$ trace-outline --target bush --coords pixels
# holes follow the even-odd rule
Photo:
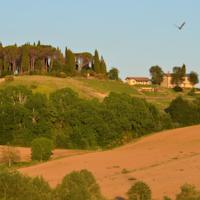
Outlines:
[[[200,198],[200,191],[197,191],[195,187],[195,186],[187,184],[183,185],[181,188],[181,192],[176,196],[176,200],[199,200]]]
[[[52,197],[52,192],[47,182],[46,182],[41,178],[31,178],[24,176],[17,172],[0,171],[0,199],[13,200],[26,200],[30,199],[35,200],[53,200]]]
[[[183,92],[183,88],[179,86],[176,86],[172,89],[176,92]]]
[[[55,194],[57,200],[103,200],[103,198],[101,194],[100,189],[92,173],[86,170],[83,170],[79,172],[73,172],[65,177],[60,185],[57,186]]]
[[[128,194],[128,199],[131,200],[151,200],[151,191],[149,187],[146,183],[142,182],[137,182],[129,189]]]
[[[35,139],[34,139],[31,144],[31,153],[32,151],[31,156],[32,160],[45,161],[49,160],[52,154],[53,146],[54,146],[52,140],[45,138],[41,138],[43,137]]]

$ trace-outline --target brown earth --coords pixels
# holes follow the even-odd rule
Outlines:
[[[74,170],[88,169],[93,172],[101,188],[104,195],[109,198],[113,198],[120,195],[125,197],[125,194],[135,180],[140,180],[144,181],[151,186],[154,199],[162,199],[163,195],[168,195],[172,197],[179,192],[179,187],[185,183],[193,184],[200,188],[200,126],[195,126],[191,127],[166,131],[143,138],[138,141],[116,149],[102,152],[95,152],[82,155],[77,155],[55,160],[49,162],[34,166],[20,169],[20,171],[27,175],[34,176],[42,175],[52,186],[56,186],[61,181],[64,176]]]

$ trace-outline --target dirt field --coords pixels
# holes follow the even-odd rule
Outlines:
[[[56,186],[66,174],[74,170],[88,169],[93,172],[101,188],[104,195],[109,198],[113,198],[119,195],[124,196],[127,191],[136,179],[145,181],[151,186],[153,193],[153,198],[161,200],[164,195],[168,195],[172,197],[179,192],[179,187],[185,183],[195,184],[200,189],[200,126],[195,126],[186,128],[167,131],[157,134],[152,135],[142,139],[135,143],[130,144],[123,147],[108,151],[90,153],[82,155],[77,155],[55,160],[50,162],[26,168],[20,169],[24,174],[32,176],[41,175],[53,186]]]

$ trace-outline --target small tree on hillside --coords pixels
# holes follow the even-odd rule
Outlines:
[[[106,74],[107,72],[107,67],[105,62],[103,58],[104,57],[101,57],[100,66],[100,70],[102,74]]]
[[[128,192],[128,200],[151,200],[151,191],[149,187],[146,183],[142,182],[138,181],[140,182],[137,182],[132,186]]]
[[[193,86],[194,86],[199,83],[199,81],[198,74],[195,72],[190,72],[189,76],[189,80]]]
[[[7,147],[4,147],[2,151],[1,162],[7,164],[9,168],[10,167],[11,167],[13,163],[16,163],[20,161],[20,155],[19,151],[18,151],[13,147],[9,146],[5,146]]]
[[[162,83],[163,79],[164,72],[163,71],[161,68],[162,67],[156,66],[152,66],[149,71],[150,71],[151,77],[152,77],[151,80],[153,84],[161,85],[160,84]]]
[[[32,160],[45,161],[49,160],[52,154],[52,151],[54,146],[52,140],[45,138],[41,138],[43,137],[39,138],[38,138],[32,141],[31,146],[31,154]]]
[[[119,80],[119,70],[116,68],[112,68],[108,73],[108,75],[109,79],[114,80]]]
[[[29,53],[27,45],[26,47],[25,45],[22,49],[22,53],[21,68],[21,72],[23,72],[28,71],[30,63]]]
[[[76,68],[75,56],[73,52],[69,49],[66,48],[65,55],[65,60],[66,70],[65,70],[66,72],[72,74],[70,75],[74,75]]]

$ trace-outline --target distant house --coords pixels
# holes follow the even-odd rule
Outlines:
[[[129,84],[130,85],[151,85],[151,80],[147,77],[127,77],[125,80],[125,82]]]
[[[175,87],[175,84],[172,84],[172,74],[170,73],[166,73],[168,74],[164,74],[162,83],[161,84],[162,87],[171,88]],[[189,89],[194,87],[191,83],[189,79],[189,75],[187,73],[186,76],[185,75],[184,80],[182,84],[180,84],[180,87],[184,88],[188,88]]]
[[[93,58],[92,54],[85,52],[83,53],[75,53],[75,57],[76,67],[78,71],[80,71],[84,68],[87,69],[92,67]]]

